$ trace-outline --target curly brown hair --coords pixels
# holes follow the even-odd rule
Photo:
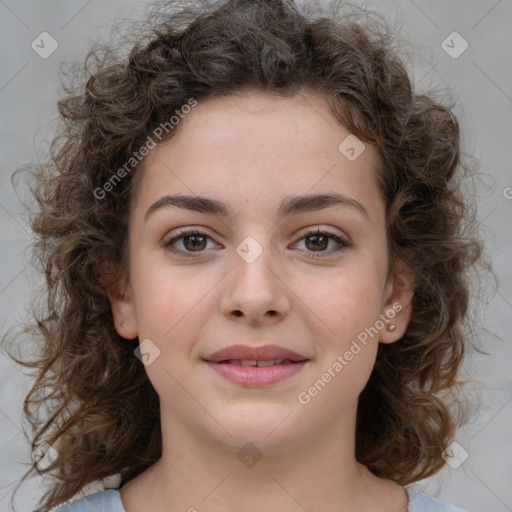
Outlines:
[[[36,379],[24,402],[23,411],[33,428],[32,450],[46,442],[58,451],[59,457],[44,470],[34,461],[28,473],[50,474],[53,484],[40,501],[42,512],[72,498],[89,483],[118,473],[127,482],[161,458],[162,443],[159,416],[159,398],[134,352],[139,339],[126,340],[116,332],[104,277],[114,268],[119,270],[112,280],[127,278],[127,217],[136,182],[137,165],[120,180],[118,172],[147,141],[153,131],[190,100],[255,90],[290,97],[305,89],[325,94],[334,115],[352,134],[376,147],[380,160],[377,179],[386,204],[390,270],[398,257],[404,260],[415,275],[413,313],[405,335],[398,343],[380,344],[374,370],[359,400],[355,458],[376,475],[406,485],[434,474],[445,464],[441,454],[452,439],[456,428],[467,420],[468,405],[461,401],[459,371],[467,347],[476,343],[469,319],[472,278],[485,260],[474,208],[463,189],[472,167],[462,163],[461,136],[453,105],[445,106],[431,94],[416,94],[389,26],[357,8],[343,12],[340,6],[308,10],[309,3],[299,8],[290,0],[192,2],[177,10],[178,0],[155,5],[137,34],[135,44],[127,38],[109,46],[94,46],[87,56],[83,72],[58,103],[63,124],[51,145],[48,162],[30,168],[36,183],[31,189],[39,207],[31,220],[36,239],[34,255],[46,277],[45,303],[22,335],[38,340],[36,357],[24,361],[12,356],[19,364],[36,369]],[[174,136],[175,128],[164,132],[162,141]],[[113,183],[106,194],[104,184]]]

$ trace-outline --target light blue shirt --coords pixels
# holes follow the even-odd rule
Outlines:
[[[54,509],[53,512],[126,512],[121,501],[119,490],[115,489],[109,489],[102,492],[98,492],[84,497],[72,504],[62,505]],[[449,503],[429,496],[412,489],[406,488],[409,495],[409,505],[408,512],[466,512],[461,509]]]

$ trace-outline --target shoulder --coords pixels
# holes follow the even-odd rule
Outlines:
[[[408,512],[467,512],[452,504],[427,495],[415,490],[408,488],[407,491],[409,495],[409,505]]]
[[[114,489],[107,490],[88,495],[79,500],[74,503],[61,505],[50,512],[125,512],[120,496],[119,490]],[[427,495],[415,490],[408,488],[409,502],[408,512],[467,512],[452,504]]]
[[[120,496],[119,490],[114,489],[111,489],[88,495],[73,503],[63,504],[54,509],[50,512],[125,512]]]

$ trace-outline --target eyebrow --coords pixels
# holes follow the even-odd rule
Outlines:
[[[277,217],[281,219],[287,216],[324,209],[329,207],[338,206],[347,207],[358,212],[370,220],[369,216],[362,204],[352,198],[336,193],[331,193],[327,194],[306,195],[291,197],[285,197],[278,208]],[[165,195],[152,204],[147,210],[144,219],[144,223],[154,213],[164,207],[173,206],[202,213],[217,215],[228,218],[234,216],[233,210],[227,205],[217,200],[201,196],[175,195]]]

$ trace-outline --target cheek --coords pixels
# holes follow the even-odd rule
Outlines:
[[[381,277],[373,264],[364,265],[348,267],[321,279],[317,276],[309,281],[304,288],[305,292],[302,299],[311,311],[307,316],[310,322],[309,329],[314,335],[321,351],[320,362],[320,387],[325,383],[329,389],[322,392],[325,398],[336,399],[340,396],[353,399],[364,387],[374,366],[378,345],[378,330],[376,324],[382,311],[382,302]]]
[[[172,396],[171,402],[167,405],[173,407],[180,403],[182,407],[193,407],[189,395],[181,383],[187,382],[187,389],[191,384],[188,380],[194,373],[194,363],[192,352],[195,342],[203,337],[202,331],[205,320],[212,311],[212,294],[207,293],[213,289],[218,280],[203,273],[199,283],[195,279],[190,269],[171,268],[165,264],[154,262],[152,265],[148,264],[142,273],[134,277],[133,286],[137,300],[136,304],[137,320],[140,342],[148,338],[157,348],[157,356],[145,369],[149,379],[162,400],[166,402]]]
[[[354,272],[325,282],[325,289],[329,293],[321,293],[322,288],[318,286],[313,287],[308,303],[316,315],[308,315],[311,323],[309,328],[316,336],[317,344],[321,352],[318,359],[318,370],[315,375],[297,397],[299,403],[307,406],[308,414],[315,416],[317,412],[324,420],[335,419],[342,408],[355,403],[366,384],[374,367],[378,346],[378,332],[374,326],[380,315],[379,291],[367,281],[361,282],[361,275]],[[312,324],[321,325],[321,331]],[[318,322],[317,315],[321,318],[323,322]]]
[[[381,277],[371,265],[362,265],[358,267],[349,267],[321,276],[316,275],[302,283],[301,288],[303,292],[300,298],[308,307],[312,313],[311,317],[317,318],[324,334],[330,339],[335,339],[342,343],[356,336],[366,328],[373,326],[381,313],[382,301]]]
[[[208,292],[216,285],[216,280],[212,274],[203,272],[199,278],[195,275],[192,267],[170,265],[158,252],[154,256],[148,252],[144,256],[135,254],[132,263],[133,267],[132,279],[136,302],[137,320],[140,337],[155,339],[159,346],[166,347],[170,341],[176,342],[180,340],[185,331],[192,334],[197,325],[194,319],[198,313],[201,303],[208,301]]]

